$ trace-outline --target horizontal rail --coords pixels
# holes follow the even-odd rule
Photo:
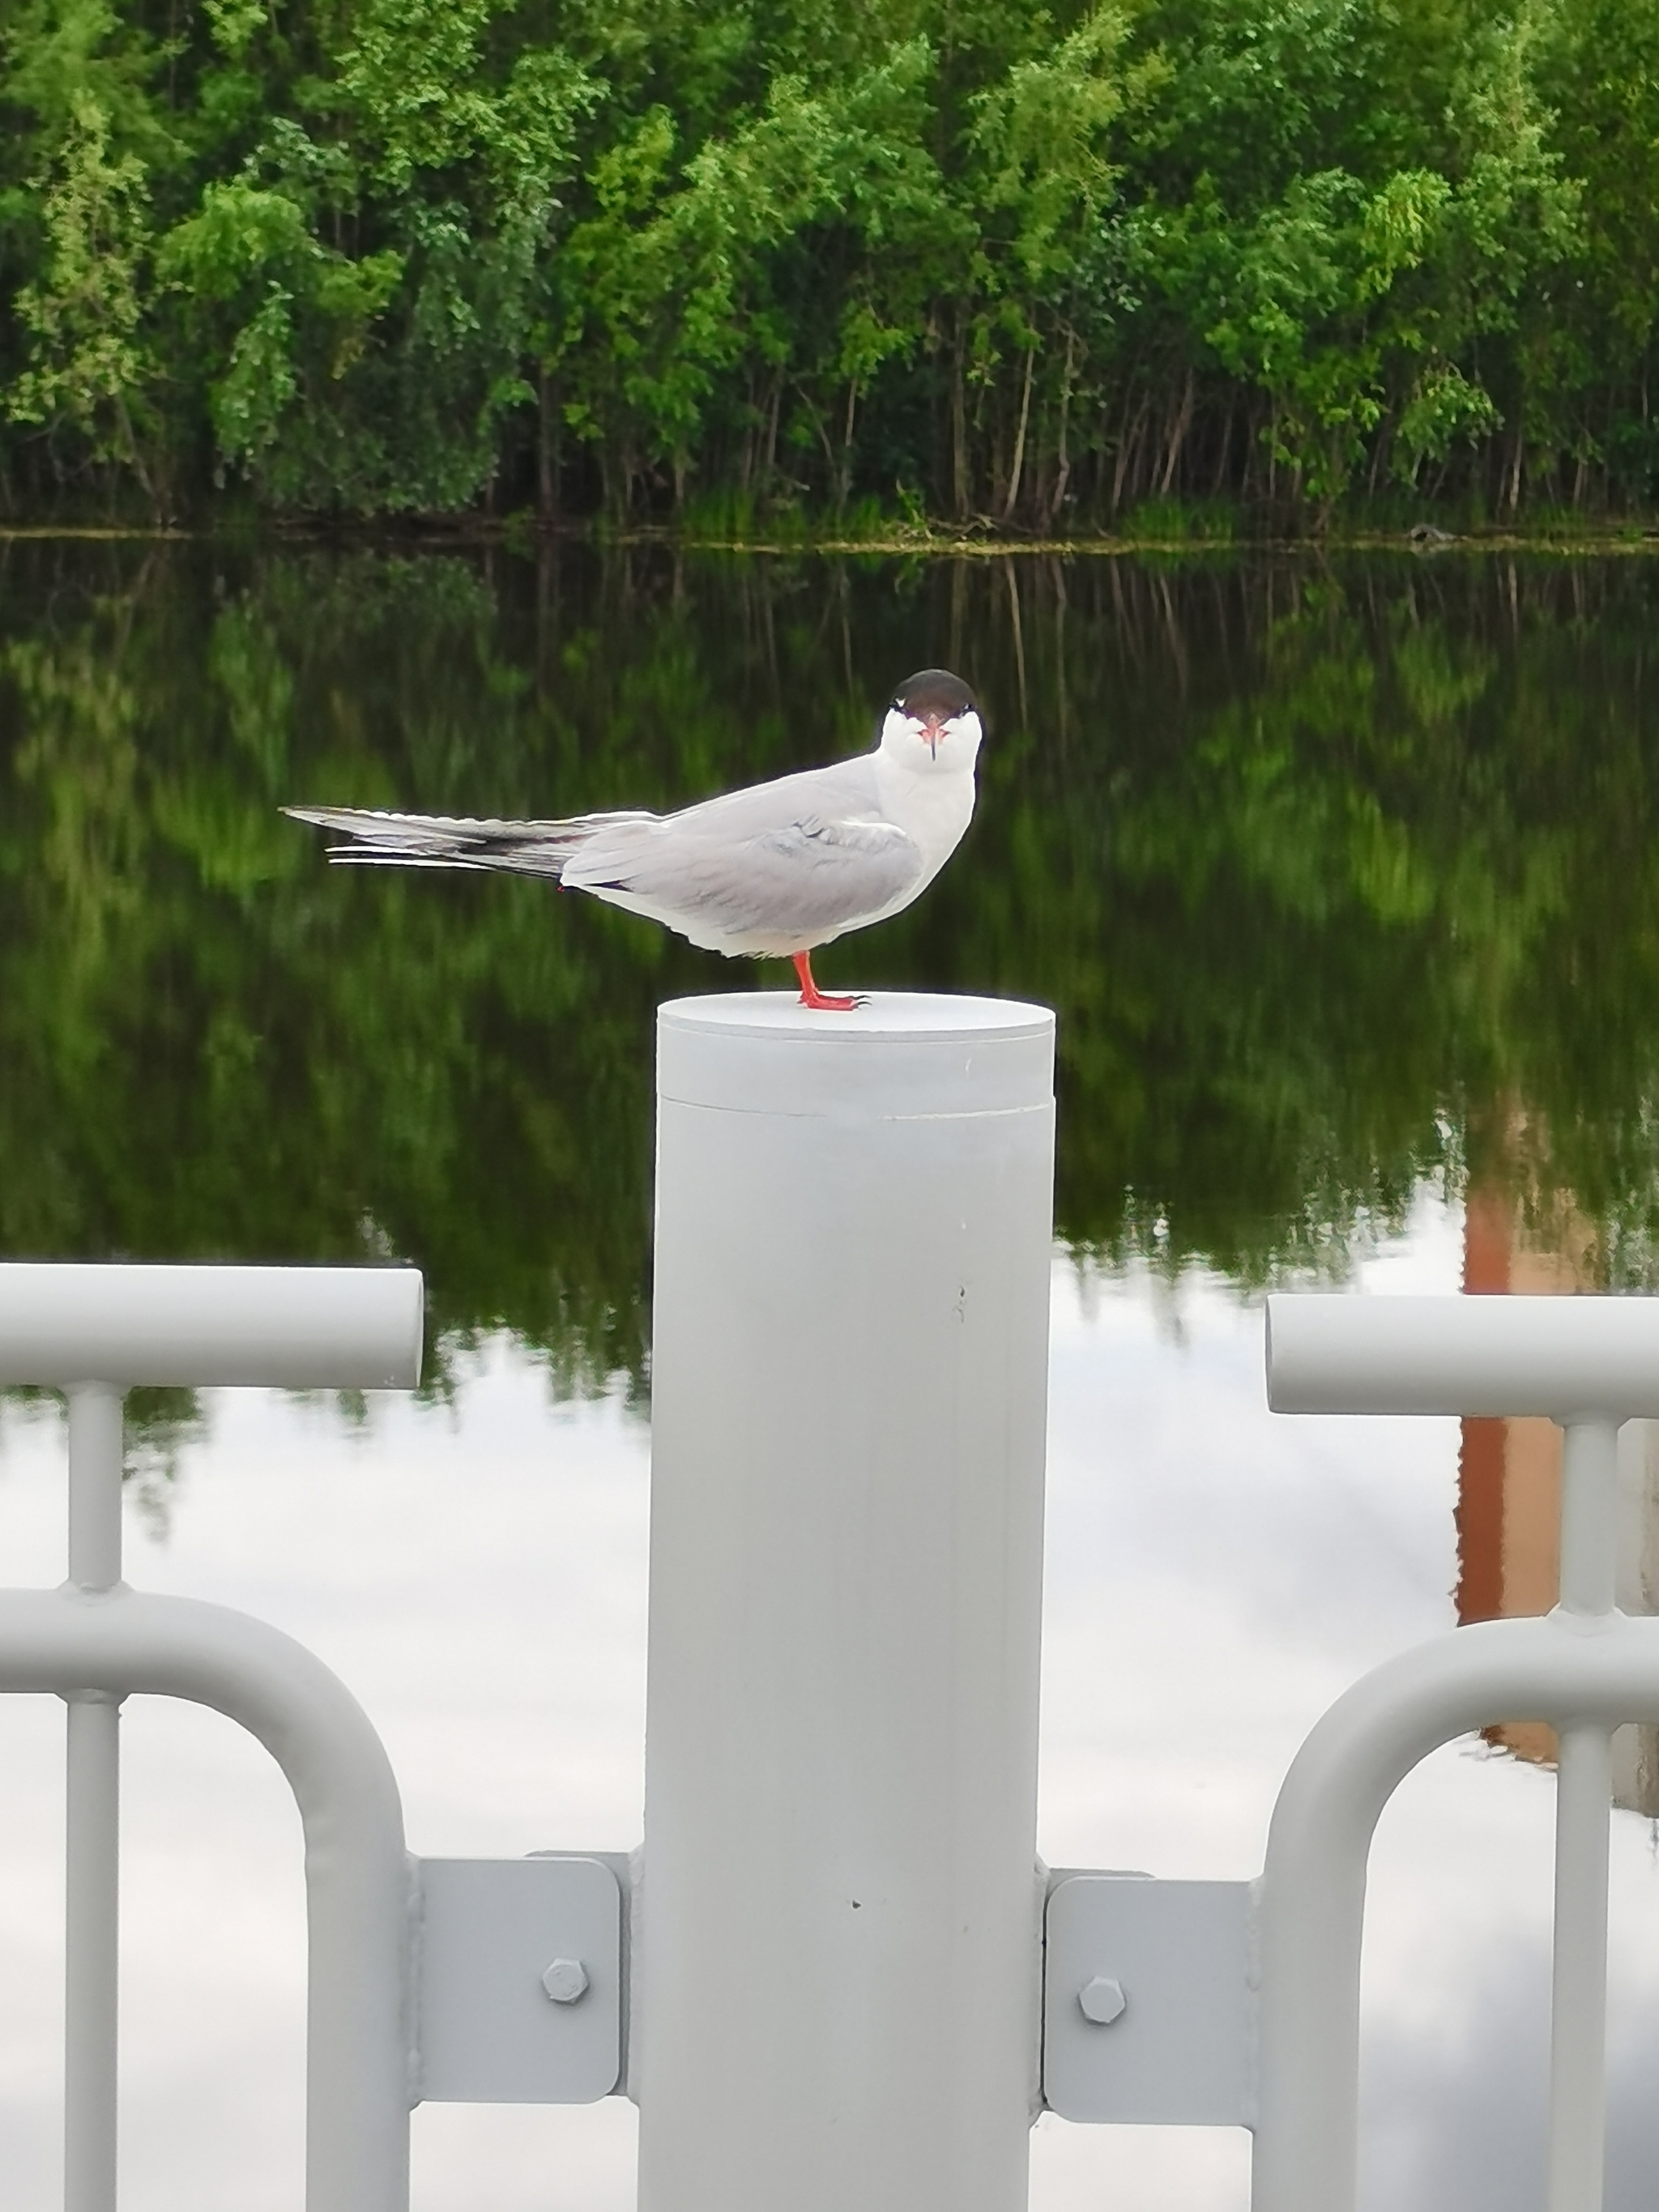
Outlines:
[[[1563,1422],[1593,1415],[1659,1418],[1659,1299],[1599,1296],[1352,1297],[1335,1293],[1273,1296],[1266,1302],[1268,1404],[1280,1413],[1544,1415]]]
[[[413,1388],[420,1380],[423,1285],[418,1270],[398,1267],[307,1267],[0,1262],[0,1383],[61,1387],[93,1381],[117,1387],[254,1385],[301,1389]]]
[[[63,1590],[0,1590],[0,1692],[121,1696],[141,1692],[187,1699],[224,1713],[259,1739],[280,1765],[298,1802],[304,1829],[308,1927],[307,2212],[406,2212],[411,2057],[406,1966],[411,1877],[396,1781],[380,1739],[357,1702],[321,1662],[283,1632],[240,1613],[191,1599],[137,1594],[123,1586],[94,1597]]]
[[[1376,1821],[1393,1791],[1413,1766],[1445,1741],[1500,1720],[1539,1719],[1556,1723],[1659,1721],[1659,1620],[1557,1613],[1543,1619],[1494,1621],[1459,1628],[1381,1665],[1343,1696],[1318,1723],[1288,1771],[1270,1827],[1259,1913],[1259,2077],[1253,2212],[1351,2212],[1355,2196],[1360,1962],[1367,1858]]]

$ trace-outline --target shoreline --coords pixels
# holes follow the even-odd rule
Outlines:
[[[1576,557],[1659,556],[1659,524],[1571,532],[1431,530],[1327,532],[1317,534],[1212,537],[1126,534],[1042,538],[961,536],[901,528],[864,535],[736,537],[656,526],[617,531],[592,525],[556,526],[544,530],[509,517],[503,521],[395,522],[300,525],[277,519],[255,526],[0,522],[0,544],[37,542],[271,544],[501,549],[527,557],[545,543],[580,544],[598,548],[651,546],[678,553],[722,554],[775,559],[830,556],[929,559],[1117,558],[1156,555],[1209,559],[1256,555],[1409,554],[1419,558],[1504,553]]]

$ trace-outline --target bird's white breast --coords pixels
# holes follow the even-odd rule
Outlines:
[[[921,770],[892,762],[884,754],[877,754],[875,763],[878,789],[884,816],[905,831],[921,853],[924,873],[903,903],[918,895],[949,858],[969,827],[975,806],[975,780],[972,770],[934,769]]]

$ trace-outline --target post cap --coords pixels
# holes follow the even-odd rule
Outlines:
[[[882,1120],[1027,1110],[1052,1103],[1054,1017],[1051,1009],[1024,1002],[981,997],[878,992],[850,1012],[809,1010],[787,992],[720,994],[671,1001],[659,1008],[658,1093],[662,1102],[738,1112]]]

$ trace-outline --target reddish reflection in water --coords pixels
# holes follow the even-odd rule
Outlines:
[[[1457,1618],[1460,1623],[1544,1614],[1558,1601],[1562,1435],[1555,1424],[1543,1418],[1464,1419],[1459,1456]],[[1607,1273],[1601,1235],[1565,1192],[1545,1195],[1534,1129],[1517,1114],[1509,1123],[1510,1175],[1470,1186],[1466,1206],[1462,1289],[1471,1294],[1567,1294],[1602,1289]],[[1635,1420],[1621,1431],[1620,1455],[1620,1511],[1617,1601],[1626,1613],[1652,1613],[1659,1605],[1659,1424]],[[1659,1817],[1659,1729],[1645,1726],[1620,1729],[1614,1738],[1614,1802],[1650,1817]],[[1556,1732],[1546,1723],[1522,1720],[1486,1729],[1486,1741],[1529,1763],[1554,1764]]]

